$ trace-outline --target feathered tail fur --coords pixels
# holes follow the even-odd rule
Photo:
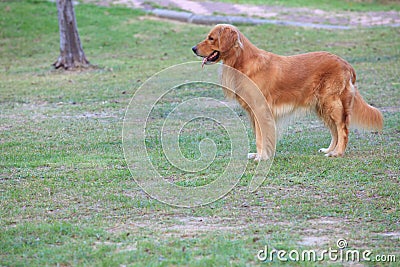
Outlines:
[[[356,89],[351,117],[351,126],[358,128],[363,128],[369,130],[376,130],[381,131],[383,127],[383,117],[381,112],[377,108],[373,107],[366,103],[358,91]]]

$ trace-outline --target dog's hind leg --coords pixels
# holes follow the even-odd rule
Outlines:
[[[349,135],[348,124],[349,120],[341,101],[335,101],[332,106],[330,117],[334,122],[336,127],[337,133],[337,142],[336,146],[333,151],[328,152],[328,153],[324,155],[330,157],[335,157],[342,156],[347,146],[348,140],[348,133]]]
[[[347,85],[341,94],[339,99],[333,103],[330,116],[335,123],[337,132],[337,144],[334,150],[327,153],[326,156],[333,157],[342,156],[344,153],[348,143],[349,132],[350,118],[351,111],[353,106],[354,96],[354,85],[349,81]]]
[[[330,114],[332,106],[327,103],[331,103],[332,99],[327,100],[329,101],[322,102],[322,101],[318,104],[316,106],[316,113],[324,123],[326,127],[328,127],[330,131],[331,135],[331,140],[330,144],[328,148],[321,148],[320,147],[319,152],[327,154],[333,151],[335,148],[338,142],[338,133],[335,121],[331,118]]]
[[[338,134],[336,126],[333,121],[326,122],[325,120],[325,125],[326,123],[329,128],[331,133],[331,142],[328,148],[323,148],[319,149],[319,152],[327,154],[328,153],[334,150],[337,144],[338,140]]]
[[[337,124],[338,136],[338,141],[336,146],[334,150],[328,153],[324,156],[333,157],[343,156],[345,150],[347,146],[348,140],[348,132],[349,134],[348,127],[343,123],[339,123]]]
[[[345,110],[342,103],[341,99],[335,96],[325,99],[317,108],[317,112],[320,117],[324,122],[326,126],[330,129],[332,139],[330,144],[328,148],[322,148],[318,151],[326,154],[324,155],[328,157],[333,157],[342,156],[347,145],[348,137],[348,130],[346,122]]]

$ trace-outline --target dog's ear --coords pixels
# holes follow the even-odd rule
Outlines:
[[[229,50],[233,47],[238,47],[242,48],[244,46],[243,45],[240,39],[240,34],[238,30],[232,26],[222,26],[219,33],[219,48],[220,52],[225,52]]]

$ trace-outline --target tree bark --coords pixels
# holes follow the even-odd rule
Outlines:
[[[60,37],[60,55],[57,61],[53,65],[56,69],[63,68],[67,70],[71,70],[79,68],[85,68],[90,66],[89,60],[87,60],[80,41],[72,0],[57,0],[56,3],[57,3],[58,17]]]

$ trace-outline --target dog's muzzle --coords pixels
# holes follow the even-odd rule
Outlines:
[[[197,52],[198,48],[197,50],[197,46],[193,46],[192,49],[193,52],[197,55],[198,55]]]
[[[213,51],[210,55],[206,56],[203,56],[198,53],[198,49],[197,46],[193,46],[192,49],[193,52],[198,56],[202,57],[203,59],[202,63],[202,67],[206,64],[211,64],[218,60],[220,56],[220,52],[218,51]]]

